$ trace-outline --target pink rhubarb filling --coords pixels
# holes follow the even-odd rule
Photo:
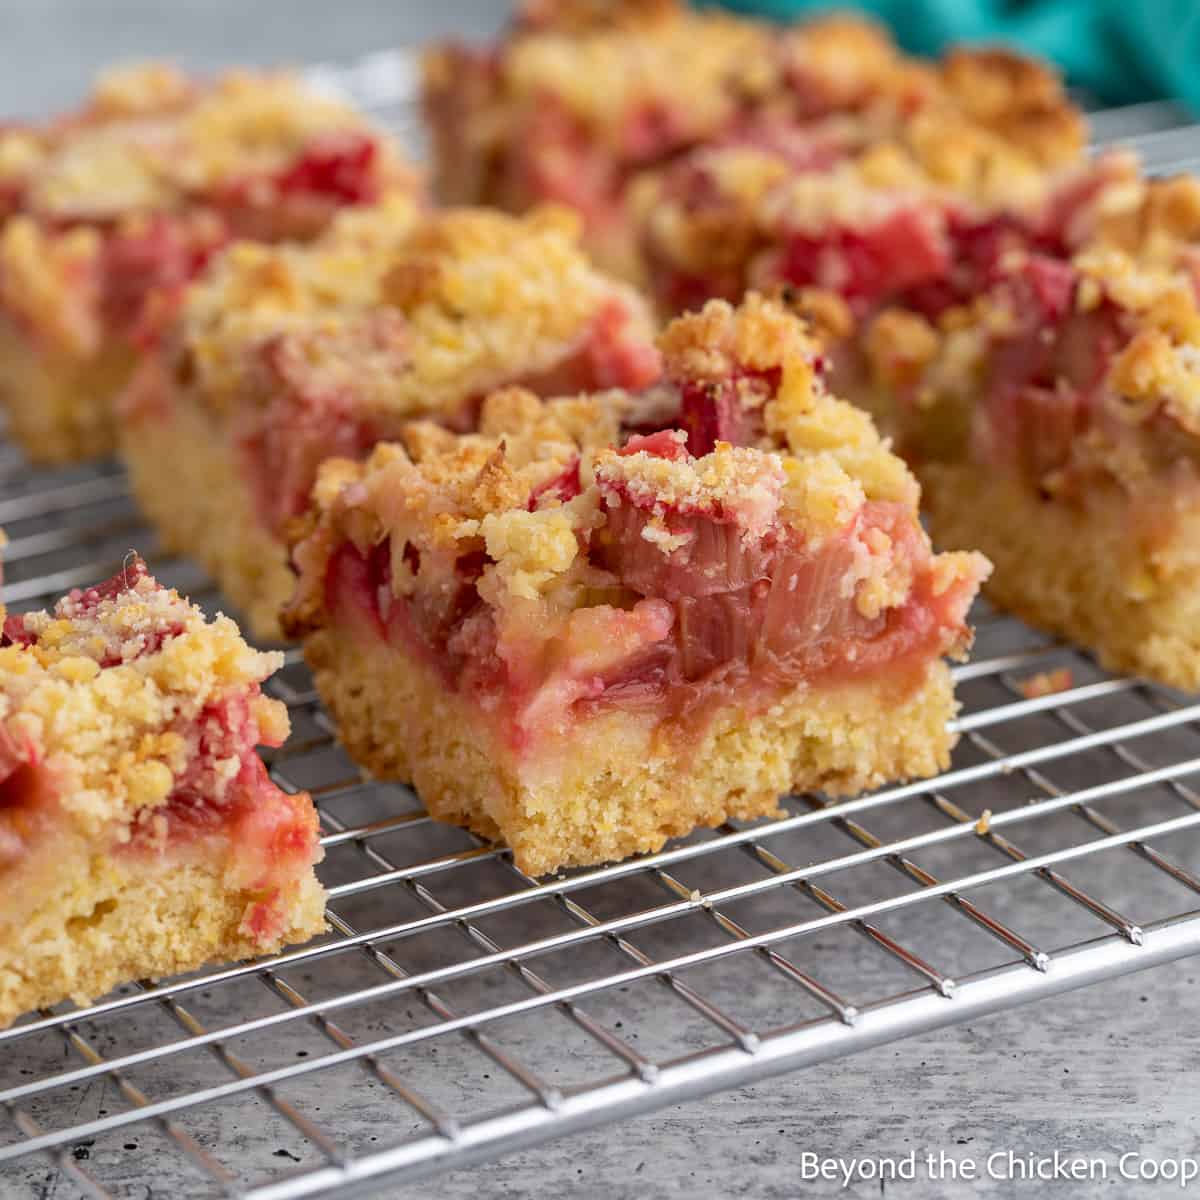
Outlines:
[[[887,671],[913,679],[958,641],[978,580],[966,577],[939,588],[927,543],[907,508],[893,503],[869,502],[835,535],[815,545],[777,519],[755,535],[721,505],[667,512],[665,528],[683,544],[668,555],[643,536],[652,511],[621,486],[601,487],[608,526],[588,552],[590,559],[624,601],[571,611],[552,632],[522,624],[519,615],[500,616],[480,599],[475,583],[487,560],[480,552],[459,560],[451,579],[434,591],[420,588],[419,557],[410,547],[405,556],[418,573],[418,590],[406,597],[392,594],[389,541],[364,554],[347,541],[334,552],[326,568],[326,607],[340,626],[388,643],[432,668],[446,687],[471,699],[518,753],[528,753],[547,738],[567,734],[573,723],[612,709],[645,712],[696,733],[718,708],[733,704],[754,712],[798,685],[835,686]],[[872,555],[886,555],[889,569],[912,582],[902,603],[876,612],[857,603],[858,584]],[[687,455],[674,434],[635,439],[631,450]],[[551,485],[571,491],[570,469]]]
[[[780,280],[798,286],[815,286],[839,292],[856,313],[862,314],[889,297],[943,278],[951,264],[950,251],[941,224],[918,209],[901,208],[875,224],[859,229],[836,228],[819,237],[798,233],[788,237],[774,271]]]
[[[13,865],[23,857],[30,842],[45,837],[52,836],[57,817],[57,797],[52,774],[42,761],[39,747],[31,742],[16,739],[4,726],[0,724],[0,869]]]
[[[225,883],[255,895],[243,918],[242,932],[260,942],[270,942],[282,932],[288,892],[319,857],[315,813],[306,799],[284,793],[271,779],[255,747],[267,743],[253,715],[253,702],[260,693],[256,686],[225,695],[177,731],[193,745],[192,754],[164,805],[141,814],[133,826],[132,839],[123,852],[148,856],[184,856],[216,839],[216,852],[225,856]],[[231,776],[229,763],[239,764]]]
[[[977,461],[1025,475],[1036,486],[1042,486],[1052,474],[1057,494],[1087,491],[1089,466],[1076,463],[1074,453],[1092,430],[1101,431],[1106,442],[1118,446],[1141,436],[1140,427],[1123,420],[1104,402],[1107,378],[1112,362],[1133,336],[1128,314],[1107,300],[1084,312],[1074,303],[1079,277],[1069,263],[1034,255],[1016,272],[997,285],[996,295],[1006,295],[1008,305],[1017,318],[1016,327],[992,338],[986,379],[971,431],[970,454]],[[1170,418],[1160,410],[1144,428],[1169,433]]]

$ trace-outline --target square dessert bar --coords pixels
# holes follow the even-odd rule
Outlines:
[[[544,210],[520,219],[474,209],[421,215],[403,199],[339,218],[327,235],[306,247],[238,243],[219,256],[187,295],[155,353],[142,364],[122,407],[122,445],[135,493],[169,547],[203,562],[260,636],[278,636],[277,612],[292,590],[283,530],[306,506],[319,463],[334,455],[358,457],[418,416],[463,429],[474,427],[482,397],[497,387],[520,382],[540,393],[606,387],[640,387],[658,375],[659,361],[645,304],[632,290],[595,272],[577,247],[577,220],[566,210]]]
[[[115,448],[112,401],[187,282],[217,248],[234,237],[274,240],[312,238],[343,207],[373,202],[391,187],[411,191],[416,185],[386,138],[349,107],[312,92],[289,75],[233,73],[203,84],[162,65],[123,70],[103,77],[83,109],[46,124],[0,124],[0,400],[8,409],[10,430],[34,461],[58,463],[103,456]]]
[[[320,855],[316,814],[307,794],[286,794],[270,780],[255,747],[280,744],[289,732],[285,706],[262,695],[260,685],[283,658],[250,649],[227,617],[207,622],[197,608],[150,577],[140,559],[130,558],[122,571],[100,586],[71,592],[51,611],[7,616],[0,641],[0,1028],[28,1010],[70,999],[84,1004],[122,982],[184,972],[213,959],[234,959],[270,953],[323,932],[323,892],[312,870]]]
[[[882,28],[843,13],[784,28],[712,12],[695,12],[675,0],[623,0],[602,4],[576,0],[528,2],[501,40],[481,50],[454,43],[436,48],[425,57],[424,102],[433,142],[436,187],[443,201],[492,204],[517,212],[544,200],[571,204],[585,217],[589,248],[599,262],[634,278],[642,271],[627,212],[630,185],[641,175],[696,147],[765,140],[792,144],[795,153],[827,159],[910,127],[934,149],[934,125],[943,132],[950,116],[1002,146],[1017,147],[1042,167],[1078,159],[1084,143],[1084,123],[1049,70],[1019,56],[996,50],[956,50],[935,63],[905,57]]]
[[[542,401],[522,389],[506,389],[485,400],[477,433],[459,434],[417,421],[361,463],[337,459],[323,465],[307,521],[294,531],[299,585],[284,622],[298,636],[347,748],[378,776],[412,781],[432,814],[508,843],[520,868],[535,875],[653,850],[696,827],[777,813],[779,795],[793,789],[851,793],[892,780],[932,774],[947,765],[955,703],[944,655],[961,655],[971,639],[964,617],[988,564],[973,553],[934,556],[917,519],[917,485],[862,412],[828,395],[818,374],[818,352],[800,321],[778,305],[752,296],[736,311],[720,301],[674,323],[663,335],[666,381],[641,394],[614,392]]]
[[[996,564],[988,595],[1020,617],[1092,649],[1109,668],[1147,675],[1184,689],[1200,689],[1200,320],[1193,249],[1184,247],[1174,268],[1150,266],[1114,248],[1095,248],[1065,260],[1031,253],[1009,255],[1002,272],[970,308],[949,310],[936,322],[900,309],[879,313],[864,337],[865,355],[878,398],[889,404],[898,436],[922,480],[931,531],[941,546],[979,546]],[[1159,221],[1157,232],[1140,224],[1137,239],[1166,251],[1173,233]]]

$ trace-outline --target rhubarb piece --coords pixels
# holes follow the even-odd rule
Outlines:
[[[156,583],[139,558],[130,556],[121,572],[94,588],[72,591],[50,611],[7,616],[0,639],[0,1028],[27,1010],[53,1005],[68,998],[83,1005],[121,982],[180,973],[208,962],[272,953],[323,931],[323,892],[311,868],[320,857],[316,814],[306,793],[286,794],[271,781],[255,746],[278,746],[289,732],[285,707],[261,694],[260,685],[282,662],[282,655],[253,651],[225,616],[211,622],[177,593]]]
[[[0,125],[0,401],[9,409],[9,429],[35,462],[58,463],[104,456],[115,448],[112,404],[145,346],[153,342],[187,283],[218,248],[235,237],[275,240],[312,238],[342,208],[373,203],[392,188],[411,193],[416,185],[386,137],[346,106],[311,92],[290,76],[233,73],[204,84],[164,66],[147,66],[104,75],[84,108],[43,125]]]
[[[933,536],[945,546],[980,546],[997,565],[988,594],[1009,611],[1093,650],[1108,668],[1143,674],[1182,688],[1200,688],[1200,315],[1188,251],[1173,269],[1147,266],[1113,248],[1096,248],[1067,259],[1026,252],[1009,256],[1003,271],[972,303],[969,322],[958,307],[935,323],[893,311],[878,315],[865,342],[878,393],[887,394],[901,442],[922,479]],[[1145,228],[1138,239],[1147,246],[1159,241]]]
[[[1037,63],[1000,51],[955,51],[936,63],[905,57],[882,29],[859,18],[836,14],[785,29],[713,12],[694,12],[681,3],[627,0],[601,5],[532,0],[498,43],[480,49],[455,43],[435,48],[426,56],[424,95],[434,152],[435,182],[442,200],[457,203],[488,203],[518,212],[545,200],[573,205],[585,218],[589,251],[608,268],[636,277],[644,269],[628,208],[637,177],[692,149],[732,142],[784,146],[810,166],[909,129],[947,176],[959,169],[955,145],[965,138],[1020,152],[1037,169],[1078,159],[1084,142],[1081,116],[1066,100],[1056,77]]]
[[[423,217],[407,202],[339,218],[327,236],[308,247],[232,246],[191,290],[158,351],[144,362],[123,405],[122,444],[136,495],[168,546],[203,562],[260,636],[278,636],[277,613],[292,588],[283,531],[304,510],[320,463],[331,456],[360,457],[415,417],[429,416],[452,428],[473,428],[483,396],[498,387],[521,382],[539,393],[645,385],[660,368],[645,304],[632,290],[597,273],[578,250],[576,220],[566,210],[543,210],[520,220],[478,210],[450,210]]]
[[[947,725],[956,708],[944,655],[962,655],[971,639],[964,617],[988,564],[973,553],[934,556],[916,515],[917,485],[862,412],[828,395],[819,375],[819,352],[797,319],[780,306],[751,296],[737,312],[719,301],[673,324],[662,337],[666,380],[645,396],[619,392],[544,401],[512,388],[485,400],[478,432],[458,435],[418,422],[359,462],[332,460],[321,468],[313,511],[293,533],[299,584],[284,623],[305,641],[306,656],[350,754],[379,776],[413,781],[432,814],[508,843],[520,868],[535,875],[652,850],[698,826],[776,813],[780,794],[796,788],[843,794],[943,769],[954,737]]]

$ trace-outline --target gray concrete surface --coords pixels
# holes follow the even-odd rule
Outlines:
[[[379,1196],[548,1200],[566,1197],[720,1197],[773,1198],[895,1195],[952,1200],[969,1196],[1125,1196],[1134,1187],[1118,1179],[1054,1184],[933,1181],[922,1174],[915,1183],[804,1183],[799,1170],[803,1151],[843,1158],[946,1151],[984,1164],[993,1151],[1115,1155],[1132,1150],[1153,1157],[1200,1156],[1200,1044],[1195,1033],[1200,962],[1188,961],[1072,994],[1034,1010],[1020,1010],[531,1150],[416,1188],[381,1187]],[[230,0],[119,0],[0,0],[0,113],[43,111],[78,96],[95,66],[112,59],[171,53],[191,67],[232,62],[347,58],[380,45],[452,30],[486,29],[498,23],[504,6],[479,0],[373,3],[362,0],[262,0],[254,5]],[[196,1179],[118,1137],[88,1151],[124,1196],[152,1199],[198,1194]],[[337,1127],[351,1145],[365,1147],[384,1133],[370,1087],[334,1085],[318,1074],[301,1098],[336,1115]],[[201,1141],[257,1155],[307,1159],[304,1147],[263,1126],[217,1115],[198,1131]],[[0,1173],[0,1196],[66,1200],[78,1194],[69,1176],[39,1164]],[[543,1030],[514,1030],[507,1044],[517,1053],[545,1051]],[[74,1100],[80,1119],[104,1110],[104,1086]],[[459,1079],[454,1060],[430,1064],[450,1087]],[[713,984],[713,999],[736,1003],[739,984]],[[658,1013],[652,998],[637,1013],[649,1028]],[[1178,1195],[1179,1188],[1159,1183],[1144,1194]]]

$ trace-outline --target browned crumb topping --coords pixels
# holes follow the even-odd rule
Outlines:
[[[872,92],[884,90],[906,66],[906,61],[884,27],[857,14],[834,13],[787,30],[783,36],[783,57],[790,67],[800,72],[802,79],[818,81],[833,88],[833,94],[820,97],[828,103],[853,104]]]
[[[750,372],[780,372],[774,396],[763,407],[764,425],[772,444],[784,447],[793,458],[807,460],[826,454],[863,488],[868,497],[916,504],[918,488],[912,475],[879,434],[867,413],[829,394],[821,375],[821,349],[804,324],[781,302],[750,293],[737,309],[722,301],[711,301],[699,312],[684,315],[671,323],[660,339],[667,376],[679,383],[684,380],[720,382]]]
[[[1130,496],[1156,503],[1183,477],[1192,477],[1200,465],[1200,313],[1190,271],[1177,261],[1170,267],[1150,264],[1102,243],[1057,264],[1072,304],[1058,328],[1047,327],[1043,335],[1059,356],[1051,365],[1063,394],[1086,397],[1086,419],[1063,446],[1031,466],[1044,493],[1059,496],[1098,477],[1118,481]],[[894,407],[895,417],[921,454],[940,461],[972,457],[988,462],[1020,452],[1012,434],[993,422],[987,397],[1001,396],[1009,372],[1020,365],[1007,348],[1038,336],[1030,327],[1024,292],[1004,278],[968,306],[946,310],[936,325],[914,313],[893,309],[876,315],[860,344],[874,383],[899,400]],[[1014,281],[1039,264],[1021,252],[1005,261]]]
[[[80,115],[40,127],[18,126],[0,131],[0,187],[18,185],[23,191],[23,207],[42,216],[99,218],[135,211],[176,209],[191,203],[196,195],[282,169],[317,136],[333,132],[370,132],[384,154],[391,154],[386,139],[348,105],[311,90],[293,75],[233,71],[206,85],[196,84],[168,65],[150,64],[102,76],[90,102]]]
[[[949,51],[941,67],[941,80],[956,102],[969,117],[1033,154],[1045,166],[1073,160],[1082,150],[1087,134],[1082,113],[1066,99],[1060,78],[1045,64],[1004,48],[959,48]]]
[[[664,169],[645,173],[630,187],[629,206],[641,249],[651,264],[661,264],[671,273],[704,280],[718,295],[771,284],[778,276],[782,249],[796,235],[818,240],[843,231],[871,232],[899,216],[926,224],[930,240],[940,239],[949,213],[1005,214],[1037,225],[1056,197],[1072,188],[1079,170],[1050,171],[1019,147],[1008,146],[997,135],[953,109],[931,105],[899,123],[871,131],[856,126],[854,118],[831,119],[833,144],[848,139],[844,155],[834,165],[817,169],[796,168],[787,150],[763,144],[701,147]],[[1089,166],[1087,179],[1101,179],[1091,202],[1081,205],[1070,233],[1074,245],[1095,240],[1117,214],[1137,202],[1123,157],[1107,155],[1101,177]],[[1115,226],[1106,233],[1111,241],[1119,236]]]
[[[709,512],[718,511],[735,522],[749,536],[759,536],[776,521],[779,512],[783,488],[787,478],[781,456],[748,447],[734,447],[720,441],[712,452],[699,458],[670,459],[643,451],[622,454],[610,449],[597,453],[593,463],[593,475],[604,494],[623,496],[661,519],[665,514],[690,511]],[[682,448],[687,436],[677,430],[673,435]],[[670,538],[666,528],[661,529],[662,540]]]
[[[1144,266],[1118,250],[1096,249],[1077,255],[1072,263],[1082,278],[1076,292],[1076,305],[1085,312],[1104,302],[1121,310],[1133,332],[1113,361],[1108,374],[1109,408],[1131,425],[1143,424],[1160,411],[1173,419],[1174,425],[1192,438],[1200,437],[1200,308],[1190,276],[1179,271]]]
[[[0,225],[0,307],[18,316],[37,329],[45,342],[74,355],[91,356],[102,347],[104,334],[94,265],[100,258],[103,238],[96,229],[78,228],[61,235],[45,229],[33,218],[19,214]]]
[[[715,13],[691,13],[681,8],[661,6],[653,15],[608,23],[572,22],[565,28],[554,26],[517,37],[509,43],[500,68],[507,102],[515,106],[536,105],[551,97],[596,133],[617,144],[627,123],[656,103],[665,106],[689,128],[703,133],[720,127],[733,117],[739,96],[756,92],[769,66],[769,32],[764,26]]]
[[[17,759],[34,762],[59,781],[58,803],[81,827],[93,829],[165,800],[176,777],[195,754],[205,707],[241,690],[250,694],[251,716],[264,739],[279,742],[287,733],[285,706],[257,694],[256,686],[282,664],[282,654],[258,652],[246,644],[233,621],[221,616],[208,623],[199,610],[146,575],[138,559],[125,567],[130,586],[117,591],[71,593],[50,612],[31,613],[8,620],[8,636],[0,649],[0,733],[9,745],[23,748]]]
[[[268,397],[257,384],[258,350],[278,339],[282,353],[294,355],[317,389],[352,394],[360,407],[398,416],[448,412],[512,378],[514,366],[531,377],[553,368],[583,341],[608,304],[620,305],[648,345],[652,322],[641,299],[593,269],[578,246],[578,222],[567,210],[546,208],[519,219],[486,210],[453,209],[422,216],[407,197],[397,196],[375,210],[343,213],[326,235],[307,247],[235,243],[189,293],[174,338],[195,376],[197,394],[219,409]]]
[[[866,331],[863,343],[863,352],[877,383],[889,388],[900,390],[914,387],[939,351],[939,334],[928,319],[920,314],[899,307],[882,310],[872,321]]]

